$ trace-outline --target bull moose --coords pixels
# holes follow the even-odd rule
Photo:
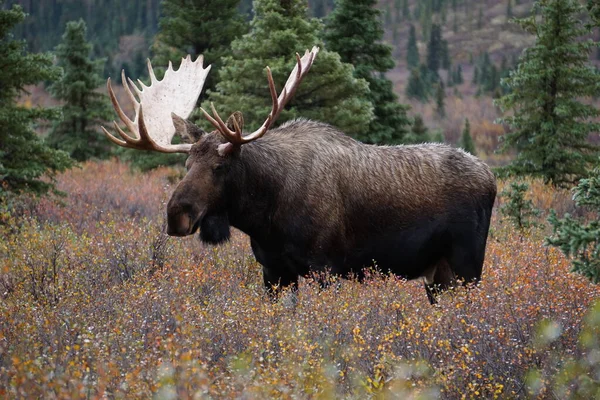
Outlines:
[[[229,240],[231,225],[250,236],[252,252],[263,268],[264,283],[269,290],[297,284],[299,277],[328,268],[332,274],[363,276],[363,268],[376,264],[380,269],[408,279],[423,277],[429,300],[433,303],[439,290],[444,290],[459,280],[465,282],[478,281],[481,276],[487,237],[496,191],[495,177],[485,163],[464,151],[441,144],[382,146],[363,144],[325,123],[302,119],[287,122],[276,128],[270,129],[310,68],[319,50],[315,47],[301,58],[296,54],[297,62],[281,93],[277,94],[270,70],[266,67],[268,84],[272,99],[272,109],[262,126],[254,132],[244,135],[241,113],[235,112],[225,123],[212,106],[212,115],[201,109],[216,131],[207,133],[186,119],[193,110],[211,66],[204,68],[202,55],[195,62],[188,56],[176,71],[170,63],[163,80],[158,81],[148,60],[151,85],[138,87],[122,73],[122,81],[135,110],[134,121],[127,117],[118,103],[108,78],[108,92],[116,112],[133,136],[126,133],[114,122],[119,138],[104,130],[109,139],[119,146],[170,153],[187,153],[187,173],[175,190],[167,206],[168,234],[175,236],[193,235],[199,228],[201,241],[216,244]],[[175,133],[190,143],[170,144]]]

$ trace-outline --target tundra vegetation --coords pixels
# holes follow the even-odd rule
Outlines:
[[[441,295],[436,306],[429,305],[420,281],[407,281],[370,269],[364,282],[324,275],[301,278],[296,296],[286,291],[275,303],[264,292],[261,266],[254,259],[247,236],[234,230],[230,241],[218,246],[203,245],[196,237],[172,238],[166,235],[166,203],[183,175],[181,164],[141,172],[123,158],[84,161],[75,168],[65,152],[49,148],[43,138],[51,119],[61,120],[59,114],[34,105],[56,104],[40,95],[39,81],[55,82],[61,77],[50,56],[33,52],[56,48],[67,21],[84,17],[93,38],[92,57],[106,57],[105,74],[116,78],[122,66],[140,71],[159,23],[159,0],[88,0],[73,2],[0,0],[0,239],[0,398],[384,398],[417,399],[498,398],[585,399],[600,398],[600,294],[598,266],[599,172],[597,158],[587,157],[598,149],[581,145],[585,131],[591,144],[599,144],[595,126],[582,124],[598,107],[597,98],[587,97],[581,106],[568,100],[584,98],[586,88],[563,81],[558,113],[543,113],[551,108],[534,109],[540,119],[529,119],[521,112],[557,94],[526,86],[520,93],[499,102],[507,108],[508,126],[493,123],[501,115],[490,96],[510,95],[510,88],[552,76],[552,70],[531,71],[537,56],[552,57],[540,48],[523,54],[531,61],[501,83],[510,65],[517,65],[522,47],[534,48],[535,36],[519,36],[519,28],[507,24],[509,16],[527,17],[533,1],[487,1],[484,8],[475,0],[380,1],[385,38],[398,65],[386,74],[414,122],[405,137],[407,143],[431,140],[467,145],[459,137],[467,119],[476,154],[492,165],[506,165],[515,160],[512,176],[500,179],[481,281],[477,287],[460,287]],[[527,22],[532,29],[546,11],[565,6],[587,21],[576,29],[598,25],[598,1],[586,1],[590,17],[572,1],[542,0],[537,3],[539,19]],[[444,118],[436,110],[431,72],[425,61],[440,56],[438,78],[445,81]],[[580,67],[596,57],[597,49],[571,37],[578,45],[557,47]],[[424,97],[414,101],[403,95],[412,71],[405,64],[409,26],[415,26],[415,45],[410,45],[412,70],[420,73],[412,87]],[[504,143],[530,151],[532,163],[515,156],[515,148],[495,155],[499,137],[508,132],[516,133]],[[565,153],[574,157],[576,170],[559,169],[547,161]],[[309,5],[316,18],[329,14],[334,3],[329,0],[314,0]],[[257,93],[268,95],[261,68],[270,63],[257,58],[255,82],[263,82]],[[437,28],[443,28],[440,55],[426,47],[439,41]],[[24,15],[10,5],[20,3],[33,14],[23,24]],[[243,65],[233,54],[221,71]],[[286,74],[293,60],[281,58],[278,63]],[[313,45],[302,43],[301,48],[280,53],[282,58]],[[532,137],[551,147],[527,146]],[[291,25],[281,36],[298,39]],[[63,193],[62,197],[38,196],[50,190]],[[569,123],[577,128],[570,148]],[[585,176],[571,189],[574,174]],[[543,130],[528,128],[543,119]],[[360,82],[358,75],[342,74],[345,78]],[[239,9],[250,10],[249,1],[243,0]],[[273,8],[276,2],[256,0]],[[573,49],[588,54],[583,60]],[[445,46],[451,58],[444,63]],[[552,32],[538,27],[541,36]],[[190,49],[170,49],[188,54]],[[300,4],[291,0],[279,4]]]

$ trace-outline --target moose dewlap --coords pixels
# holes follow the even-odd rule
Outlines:
[[[257,260],[263,267],[264,283],[269,290],[297,284],[299,276],[327,269],[333,274],[362,276],[363,267],[373,266],[409,279],[423,277],[430,301],[434,302],[436,292],[450,286],[458,279],[464,282],[478,281],[481,277],[490,220],[496,193],[495,177],[484,162],[461,150],[439,144],[403,146],[377,146],[361,144],[328,124],[301,119],[285,123],[277,129],[270,129],[310,68],[319,50],[315,47],[301,58],[297,54],[297,63],[282,91],[278,96],[269,68],[267,75],[273,106],[263,125],[255,132],[244,134],[241,113],[236,112],[225,123],[213,108],[213,116],[202,110],[216,130],[208,133],[186,120],[194,107],[209,69],[202,66],[202,57],[193,62],[187,57],[177,72],[170,65],[162,82],[156,79],[149,64],[152,85],[139,88],[130,80],[124,87],[137,112],[133,121],[124,114],[108,81],[109,94],[118,115],[133,136],[128,135],[115,123],[119,138],[105,132],[112,141],[124,147],[189,154],[186,164],[188,172],[175,190],[167,206],[168,234],[176,236],[192,235],[199,230],[201,239],[212,244],[229,239],[230,225],[250,235],[252,249]],[[176,133],[190,143],[172,145],[171,140]],[[188,86],[185,92],[172,89]]]

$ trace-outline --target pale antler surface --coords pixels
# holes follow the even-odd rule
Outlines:
[[[234,126],[233,130],[228,128],[216,111],[212,102],[211,107],[214,118],[203,109],[201,110],[205,116],[211,123],[224,137],[228,141],[234,145],[240,145],[257,139],[264,135],[278,117],[280,113],[294,94],[298,86],[303,78],[309,70],[319,50],[315,45],[310,52],[307,50],[302,58],[296,53],[297,62],[288,79],[279,97],[276,91],[271,72],[269,67],[266,68],[269,87],[272,99],[272,109],[262,126],[257,131],[243,137],[241,128],[235,119],[233,120]]]
[[[110,77],[107,82],[108,92],[115,110],[132,135],[125,133],[114,121],[114,126],[120,137],[116,137],[103,128],[104,132],[111,141],[123,147],[146,150],[152,150],[169,153],[179,152],[188,153],[192,144],[170,144],[176,131],[171,118],[171,112],[185,119],[190,115],[201,92],[210,67],[203,68],[203,57],[199,56],[194,62],[189,55],[182,62],[180,68],[174,71],[171,61],[163,79],[159,81],[156,77],[148,59],[148,67],[151,83],[148,87],[138,80],[140,88],[130,79],[126,78],[122,70],[122,82],[129,98],[134,106],[135,116],[133,120],[126,116],[118,102],[112,89]],[[132,87],[136,95],[132,91]]]

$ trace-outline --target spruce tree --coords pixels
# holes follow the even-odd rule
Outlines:
[[[0,53],[3,57],[0,66],[0,205],[5,206],[12,194],[27,192],[43,194],[54,188],[52,178],[56,173],[64,170],[73,164],[67,153],[49,148],[34,130],[35,124],[41,119],[52,119],[57,114],[47,109],[26,107],[17,103],[18,99],[25,91],[25,86],[57,78],[59,69],[52,66],[52,57],[48,54],[31,54],[26,51],[27,42],[15,40],[12,33],[15,27],[25,19],[25,15],[20,6],[15,5],[8,9],[4,9],[4,0],[0,0]],[[45,176],[51,179],[41,179]]]
[[[588,0],[587,3],[587,8],[591,19],[593,24],[597,27],[600,26],[600,1],[596,0]]]
[[[92,61],[89,56],[93,46],[86,41],[86,23],[82,20],[67,23],[62,43],[56,47],[55,53],[63,72],[60,78],[50,86],[49,90],[53,97],[64,102],[62,108],[62,119],[55,123],[47,139],[48,145],[66,151],[73,158],[79,161],[83,161],[92,158],[105,158],[111,153],[108,141],[100,129],[100,124],[113,118],[113,112],[106,96],[96,92],[97,88],[103,84],[104,80],[101,76],[104,60]]]
[[[462,66],[459,64],[456,69],[455,74],[454,80],[455,84],[459,85],[464,83],[464,80],[462,72]]]
[[[309,118],[329,123],[349,134],[356,135],[365,132],[373,117],[372,105],[366,98],[369,94],[367,81],[355,77],[352,65],[341,62],[339,54],[326,50],[317,37],[323,26],[319,20],[307,18],[307,5],[305,0],[291,0],[284,2],[273,0],[256,0],[251,32],[232,42],[233,54],[223,60],[223,66],[219,73],[219,83],[216,91],[209,93],[209,100],[213,102],[219,113],[224,116],[236,111],[243,111],[246,129],[251,130],[257,129],[264,121],[271,109],[271,99],[267,84],[265,65],[270,67],[276,85],[280,90],[296,63],[295,52],[303,53],[315,45],[322,47],[310,71],[285,109],[280,114],[278,124],[299,117]]]
[[[428,84],[427,80],[423,78],[422,69],[417,68],[413,68],[410,73],[407,85],[406,86],[405,93],[407,97],[419,100],[419,101],[424,102],[428,100],[429,96],[429,91]]]
[[[439,129],[435,131],[432,136],[431,141],[435,143],[445,143],[445,136],[441,129],[440,131]]]
[[[159,23],[159,29],[153,47],[153,65],[157,66],[156,72],[159,80],[170,60],[176,69],[179,65],[182,58],[189,54],[195,59],[200,55],[204,55],[204,64],[212,66],[203,88],[203,92],[214,90],[217,80],[218,72],[222,65],[223,58],[231,54],[231,42],[247,31],[247,26],[238,10],[239,0],[162,0],[161,5],[161,17]]]
[[[436,86],[435,100],[436,102],[436,112],[440,118],[445,118],[445,99],[446,95],[445,92],[445,88],[443,83],[440,79],[440,81]]]
[[[418,49],[417,45],[416,32],[415,28],[413,24],[410,25],[409,33],[407,49],[407,64],[409,69],[416,68],[420,63],[420,58]]]
[[[599,156],[599,148],[588,141],[589,133],[600,131],[600,124],[591,120],[600,114],[594,106],[580,102],[583,98],[597,95],[600,84],[600,76],[588,63],[590,50],[598,44],[590,39],[582,39],[590,30],[578,19],[583,7],[575,0],[544,0],[535,2],[534,9],[539,10],[540,18],[533,16],[517,21],[525,30],[536,35],[536,43],[523,54],[515,71],[503,83],[512,91],[496,102],[504,110],[512,110],[513,114],[502,119],[512,130],[504,136],[502,150],[517,149],[518,154],[511,164],[502,171],[520,175],[525,174],[542,177],[546,183],[561,186],[567,186],[587,175],[589,167]]]
[[[438,70],[440,69],[442,61],[441,59],[443,54],[443,42],[441,30],[440,26],[436,24],[433,24],[431,30],[429,41],[427,47],[427,66],[433,77],[438,77]]]
[[[476,155],[476,148],[470,132],[470,122],[468,118],[465,121],[465,125],[462,132],[460,142],[459,144],[461,148],[471,154]]]
[[[441,61],[441,66],[443,70],[449,71],[451,67],[451,61],[449,49],[447,40],[442,40],[441,45],[442,43],[440,55]]]
[[[403,0],[402,7],[402,13],[405,20],[409,20],[411,19],[411,15],[409,5],[408,0]]]
[[[600,283],[600,221],[596,219],[587,223],[567,214],[560,220],[552,210],[549,220],[553,228],[553,236],[547,238],[547,243],[560,248],[565,255],[573,257],[573,270],[585,276],[594,283]],[[586,207],[600,216],[600,164],[592,172],[589,178],[581,180],[573,190],[573,198],[577,207]]]
[[[408,107],[400,104],[393,90],[392,82],[385,76],[385,72],[394,67],[395,63],[392,57],[392,51],[391,47],[381,42],[384,33],[380,21],[380,11],[375,8],[377,0],[338,0],[335,8],[328,18],[324,37],[328,49],[339,54],[343,62],[352,64],[355,68],[355,77],[366,80],[369,84],[369,93],[366,99],[374,105],[374,118],[368,127],[356,137],[364,142],[378,144],[390,144],[401,143],[403,136],[407,133],[410,123],[406,114]]]
[[[404,143],[407,144],[418,144],[427,142],[431,141],[429,134],[428,129],[425,125],[421,115],[415,115],[413,122],[410,132],[405,136]]]

